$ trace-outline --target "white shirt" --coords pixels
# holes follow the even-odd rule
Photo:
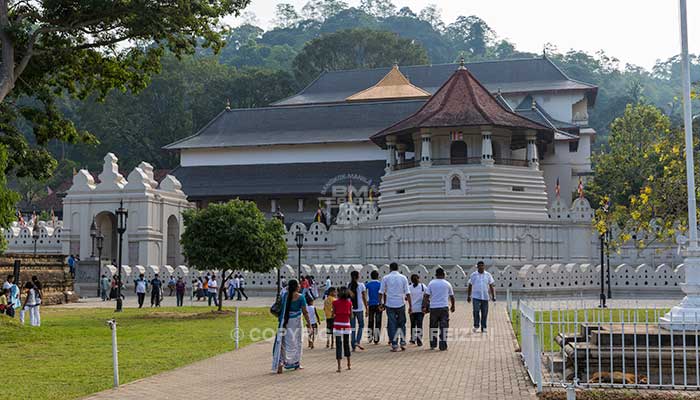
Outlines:
[[[381,283],[379,294],[385,294],[386,296],[385,307],[398,308],[405,304],[405,295],[410,293],[409,288],[408,279],[397,271],[392,271],[390,274],[383,277]]]
[[[238,288],[244,288],[245,284],[244,278],[240,278],[238,284]]]
[[[136,293],[146,293],[146,289],[147,281],[144,279],[137,279],[136,282]]]
[[[240,280],[239,278],[235,278],[233,283],[233,287],[237,289],[238,288],[240,287]]]
[[[5,281],[2,286],[2,290],[9,289],[11,288],[11,284],[7,281]]]
[[[209,292],[216,293],[218,288],[218,283],[216,280],[210,279],[208,282],[208,290]]]
[[[495,283],[494,279],[490,273],[486,271],[482,273],[476,271],[471,274],[469,281],[472,286],[472,298],[482,300],[489,300],[489,286]]]
[[[38,304],[37,301],[36,293],[35,289],[30,289],[27,297],[26,304],[28,306],[34,306]]]
[[[449,307],[449,297],[454,295],[453,287],[447,280],[443,279],[432,279],[427,288],[427,293],[430,297],[430,309]]]
[[[352,312],[360,312],[364,311],[363,293],[366,291],[366,286],[362,283],[358,282],[358,286],[356,291],[357,301],[357,308],[353,308]]]
[[[327,289],[331,287],[332,285],[332,284],[330,279],[326,279],[325,284],[325,288]]]
[[[411,297],[412,310],[414,313],[418,312],[422,312],[423,295],[426,293],[426,287],[423,283],[419,283],[416,287],[412,283],[408,285]]]
[[[309,323],[312,324],[317,324],[317,322],[315,310],[315,306],[311,305],[307,305],[307,311],[309,318]]]

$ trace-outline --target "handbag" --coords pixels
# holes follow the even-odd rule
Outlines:
[[[275,301],[271,307],[270,308],[270,313],[275,316],[279,318],[281,311],[281,301],[280,297],[277,297]]]

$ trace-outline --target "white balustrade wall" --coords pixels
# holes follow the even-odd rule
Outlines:
[[[587,291],[592,292],[600,289],[600,265],[571,263],[569,264],[547,264],[499,267],[493,266],[486,269],[493,275],[496,282],[496,290],[502,293],[507,290],[516,293],[537,295],[551,293],[577,293]],[[684,282],[684,268],[683,264],[673,267],[664,263],[655,267],[644,264],[635,266],[620,264],[610,271],[613,292],[638,293],[681,294],[679,284]],[[323,283],[328,276],[334,286],[348,285],[351,271],[355,270],[359,272],[362,280],[368,281],[372,271],[378,271],[380,277],[389,273],[389,265],[357,264],[301,264],[302,275],[312,275],[319,283]],[[182,266],[122,266],[122,279],[129,286],[142,272],[149,281],[158,273],[160,278],[165,282],[172,276],[186,278],[187,286],[191,287],[193,280],[213,274],[221,281],[222,270],[201,271]],[[245,277],[245,287],[250,290],[272,293],[276,288],[277,268],[265,273],[239,272]],[[444,265],[447,280],[459,291],[466,289],[469,275],[476,270],[476,266]],[[420,265],[408,266],[400,263],[399,272],[409,277],[413,274],[417,274],[423,282],[428,282],[434,275],[434,271],[439,265],[424,266]],[[286,281],[297,277],[299,267],[288,265],[281,266],[281,278]],[[110,278],[118,273],[115,266],[109,265],[102,268],[102,272]],[[227,270],[226,277],[234,271]]]
[[[20,254],[33,254],[34,250],[34,244],[33,233],[36,228],[39,232],[39,237],[36,243],[36,250],[37,254],[61,254],[62,244],[61,242],[63,229],[63,222],[58,220],[54,221],[37,221],[36,226],[31,220],[25,224],[21,224],[16,221],[12,222],[11,226],[7,228],[1,228],[1,231],[8,244],[6,252]]]

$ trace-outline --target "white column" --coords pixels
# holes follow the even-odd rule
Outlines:
[[[527,158],[528,166],[533,169],[539,169],[539,160],[536,143],[536,135],[533,131],[528,131],[526,136],[527,144]]]
[[[490,166],[494,164],[491,136],[492,134],[491,132],[486,130],[482,130],[482,151],[481,164],[484,165]]]
[[[432,153],[431,149],[432,145],[431,141],[432,137],[432,132],[421,132],[421,156],[420,165],[423,167],[428,167],[432,165]]]
[[[692,110],[690,98],[690,75],[688,51],[687,16],[686,0],[680,0],[681,65],[681,74],[683,90],[683,110],[685,134],[688,198],[689,241],[687,249],[684,254],[685,282],[680,284],[682,290],[686,295],[679,305],[672,308],[668,314],[661,318],[662,326],[676,330],[694,330],[700,328],[700,247],[698,247],[695,190],[695,176],[693,156],[692,119]]]
[[[271,199],[271,207],[270,211],[271,213],[275,213],[277,211],[278,207],[277,200],[275,199]]]
[[[301,213],[302,212],[304,211],[304,199],[302,198],[298,198],[297,201],[297,212]]]
[[[396,144],[397,156],[397,163],[402,165],[405,161],[405,152],[407,147],[406,144],[402,143],[398,143]]]
[[[394,137],[387,137],[386,143],[387,149],[387,158],[386,169],[391,171],[394,167],[396,163],[395,146],[396,146]]]

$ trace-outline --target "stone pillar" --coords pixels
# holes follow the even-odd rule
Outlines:
[[[276,199],[271,199],[271,203],[270,204],[271,206],[270,211],[271,213],[275,213],[277,211],[278,207],[278,200]]]
[[[424,167],[428,167],[432,165],[432,153],[431,149],[432,145],[431,140],[432,136],[432,132],[421,132],[421,157],[420,166]]]
[[[387,151],[387,157],[386,170],[392,170],[396,164],[395,143],[395,138],[392,136],[388,137],[386,141]]]
[[[494,163],[492,145],[491,131],[482,130],[482,151],[481,164],[483,165],[492,166]]]
[[[526,136],[527,144],[527,158],[528,166],[533,169],[539,169],[539,160],[536,143],[536,133],[532,131],[528,131]]]
[[[402,143],[398,143],[396,144],[397,156],[397,163],[402,165],[405,161],[405,152],[407,147],[406,144]]]

